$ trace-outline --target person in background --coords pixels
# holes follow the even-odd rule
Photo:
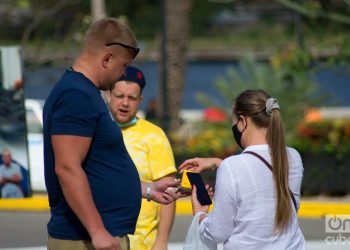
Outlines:
[[[147,107],[145,115],[145,119],[154,123],[157,123],[157,102],[156,98],[151,98],[153,99],[150,99],[147,105]]]
[[[279,105],[277,101],[262,90],[247,90],[238,95],[233,106],[232,131],[237,144],[244,150],[241,154],[229,157],[223,160],[216,158],[196,158],[187,160],[179,167],[180,173],[185,169],[191,169],[197,172],[208,170],[217,170],[216,182],[213,211],[208,215],[208,206],[201,206],[196,197],[196,187],[192,193],[192,203],[193,213],[199,217],[199,230],[201,238],[204,242],[224,242],[224,249],[305,249],[305,241],[302,233],[298,225],[297,214],[300,202],[300,191],[303,174],[303,167],[301,157],[296,150],[285,145],[285,140]]]
[[[86,32],[82,49],[71,68],[66,70],[61,79],[57,82],[45,103],[43,114],[44,132],[44,153],[45,181],[48,194],[51,216],[47,227],[49,236],[48,241],[48,249],[52,250],[73,249],[86,249],[123,250],[130,249],[127,234],[133,234],[141,204],[141,197],[161,203],[168,204],[178,198],[174,192],[168,191],[168,187],[177,186],[180,181],[167,179],[154,182],[141,182],[136,168],[125,147],[120,129],[112,119],[99,90],[107,90],[111,88],[139,52],[135,36],[128,26],[112,18],[106,18],[92,24]]]
[[[10,150],[6,148],[5,147],[2,151],[2,159],[3,163],[0,166],[0,177],[1,197],[4,198],[21,198],[23,197],[23,193],[20,184],[21,180],[23,179],[20,166],[14,162],[12,160],[12,156]]]
[[[170,144],[163,130],[150,122],[136,116],[139,106],[143,99],[142,91],[146,83],[143,72],[137,68],[129,66],[121,77],[107,94],[107,100],[111,114],[122,131],[124,141],[128,151],[136,166],[141,180],[147,182],[153,182],[162,179],[174,179],[176,171],[174,159]],[[129,235],[131,248],[133,250],[166,250],[169,236],[174,219],[175,211],[175,202],[168,205],[160,205],[152,201],[143,200],[134,235]]]

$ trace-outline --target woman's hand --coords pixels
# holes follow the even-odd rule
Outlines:
[[[181,173],[186,169],[195,172],[199,173],[205,171],[212,171],[216,170],[219,166],[221,164],[222,160],[218,158],[193,158],[187,160],[180,165],[178,169],[179,173]]]
[[[191,199],[192,205],[193,215],[194,215],[199,212],[201,212],[208,213],[209,209],[209,205],[206,205],[202,206],[199,202],[197,198],[196,188],[194,185],[192,188],[192,195]],[[212,188],[210,192],[208,189],[210,189],[209,185],[206,185],[207,190],[208,190],[209,194],[210,194],[214,193],[212,191]]]

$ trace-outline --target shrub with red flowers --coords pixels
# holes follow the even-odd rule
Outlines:
[[[193,123],[184,128],[184,133],[172,134],[171,138],[172,142],[172,146],[177,163],[180,164],[184,160],[189,158],[198,157],[215,157],[224,158],[237,152],[238,148],[234,140],[231,130],[231,124],[228,122],[210,122],[202,121],[204,122]]]
[[[350,119],[324,119],[324,120],[309,122],[304,122],[300,124],[296,133],[296,136],[291,140],[289,144],[295,147],[302,152],[322,153],[335,154],[338,158],[342,158],[346,154],[350,152]]]

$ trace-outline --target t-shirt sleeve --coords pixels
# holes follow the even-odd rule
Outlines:
[[[55,105],[51,119],[51,135],[74,135],[79,136],[92,137],[94,133],[97,124],[98,118],[98,113],[91,100],[88,95],[83,92],[79,90],[66,90],[62,95]]]
[[[300,198],[301,194],[300,193],[302,180],[303,176],[303,172],[304,170],[302,160],[300,155],[296,150],[292,148],[288,148],[289,166],[289,187],[292,192],[297,204],[297,207],[299,210],[300,206]]]
[[[168,139],[163,131],[159,129],[152,139],[148,141],[152,142],[150,145],[150,152],[149,157],[150,165],[152,173],[152,179],[155,180],[159,179],[165,176],[176,172],[175,163],[173,153]]]

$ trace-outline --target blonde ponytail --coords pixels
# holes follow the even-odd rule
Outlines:
[[[267,139],[270,151],[271,158],[273,169],[273,177],[275,185],[275,189],[277,200],[276,204],[275,227],[275,231],[279,232],[286,228],[289,223],[292,214],[291,195],[289,191],[289,184],[288,180],[289,174],[289,166],[285,142],[284,132],[283,125],[281,121],[280,113],[278,109],[274,109],[271,113],[270,121],[267,132]]]

